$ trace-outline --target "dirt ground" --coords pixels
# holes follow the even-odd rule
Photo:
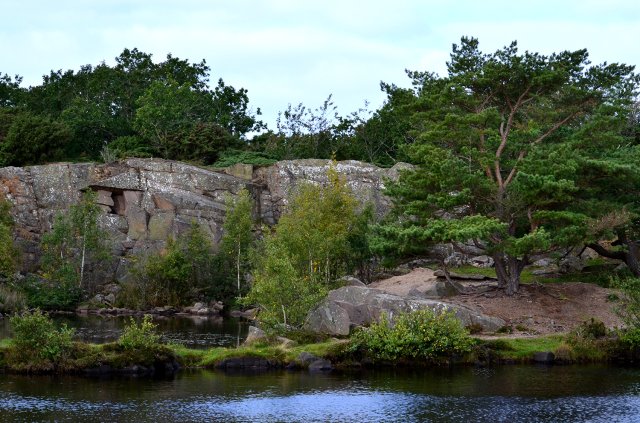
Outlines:
[[[608,295],[614,291],[596,285],[576,282],[566,283],[523,284],[517,294],[511,297],[506,296],[502,290],[498,291],[496,281],[471,281],[459,280],[465,289],[465,293],[442,299],[442,301],[466,306],[488,315],[500,317],[514,328],[513,336],[526,336],[569,332],[582,322],[591,318],[600,319],[609,328],[622,326],[622,322],[614,311],[615,303],[608,300]],[[394,294],[406,295],[413,290],[423,292],[440,280],[434,274],[433,270],[425,268],[416,268],[408,274],[374,282],[368,286]]]

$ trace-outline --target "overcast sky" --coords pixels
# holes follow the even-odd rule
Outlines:
[[[549,54],[556,51],[588,48],[593,63],[606,61],[640,65],[640,0],[578,0],[504,1],[500,0],[438,1],[418,0],[368,1],[233,0],[0,0],[3,17],[0,27],[0,73],[23,75],[25,86],[40,84],[42,76],[52,69],[77,69],[84,64],[97,64],[103,60],[111,65],[124,48],[136,48],[153,55],[155,61],[162,61],[168,53],[195,62],[205,59],[211,68],[212,82],[221,77],[235,88],[247,88],[252,106],[262,108],[264,120],[273,128],[276,114],[290,103],[318,107],[331,92],[342,115],[362,107],[365,99],[377,108],[385,98],[379,90],[380,81],[409,86],[404,69],[435,71],[442,74],[452,46],[463,34],[479,38],[482,50],[491,52],[517,39],[521,49]]]

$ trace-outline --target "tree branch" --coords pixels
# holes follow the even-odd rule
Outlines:
[[[599,244],[597,243],[591,243],[587,245],[587,246],[595,251],[600,255],[604,257],[625,261],[626,257],[624,252],[620,251],[612,251],[608,250]]]

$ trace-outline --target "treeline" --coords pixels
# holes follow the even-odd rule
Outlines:
[[[389,94],[388,103],[376,112],[363,109],[346,116],[339,116],[330,96],[321,106],[315,109],[299,104],[280,112],[276,128],[268,128],[260,119],[260,108],[251,108],[247,91],[229,86],[221,78],[212,86],[209,79],[211,70],[205,61],[194,63],[168,55],[164,61],[155,64],[150,54],[134,49],[126,49],[116,58],[114,67],[104,64],[82,66],[79,70],[53,71],[43,77],[42,84],[25,88],[21,84],[23,78],[0,73],[0,165],[29,165],[61,160],[111,160],[128,156],[145,157],[150,156],[212,164],[224,157],[223,164],[235,160],[263,162],[276,159],[319,158],[356,159],[384,165],[392,165],[401,154],[399,147],[407,141],[408,121],[400,110],[410,95],[392,86],[382,85]]]

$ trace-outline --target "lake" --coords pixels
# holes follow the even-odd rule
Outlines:
[[[5,421],[188,422],[257,422],[447,422],[629,422],[640,421],[640,369],[599,365],[587,366],[525,366],[508,365],[485,368],[466,367],[407,370],[375,370],[313,374],[303,371],[270,371],[261,373],[183,370],[168,378],[121,377],[31,376],[0,374],[0,421]],[[182,343],[193,348],[236,345],[246,338],[247,323],[236,319],[173,317],[155,319],[165,341]],[[79,339],[91,342],[108,342],[116,339],[129,318],[88,316],[57,316],[54,320],[76,328]],[[9,335],[8,319],[0,320],[0,339]]]
[[[162,334],[162,342],[180,343],[190,348],[200,349],[221,346],[227,347],[236,346],[246,338],[248,330],[248,322],[239,319],[216,316],[211,317],[199,316],[174,316],[168,317],[154,316],[153,322],[158,325],[158,332]],[[90,315],[86,316],[74,315],[54,315],[53,320],[58,324],[64,324],[76,330],[76,339],[87,342],[96,343],[103,343],[116,341],[122,332],[123,327],[130,322],[130,317],[120,316],[104,316]],[[9,318],[0,319],[0,339],[10,337],[10,331]],[[141,317],[135,317],[136,321],[140,321]]]
[[[483,422],[631,422],[640,420],[640,369],[601,366],[502,366],[491,368],[474,368],[470,367],[413,371],[371,371],[347,373],[312,374],[305,372],[272,371],[264,373],[228,373],[212,371],[182,371],[173,377],[160,379],[115,377],[105,378],[0,375],[0,420],[7,421],[208,422],[426,422],[430,421]]]

